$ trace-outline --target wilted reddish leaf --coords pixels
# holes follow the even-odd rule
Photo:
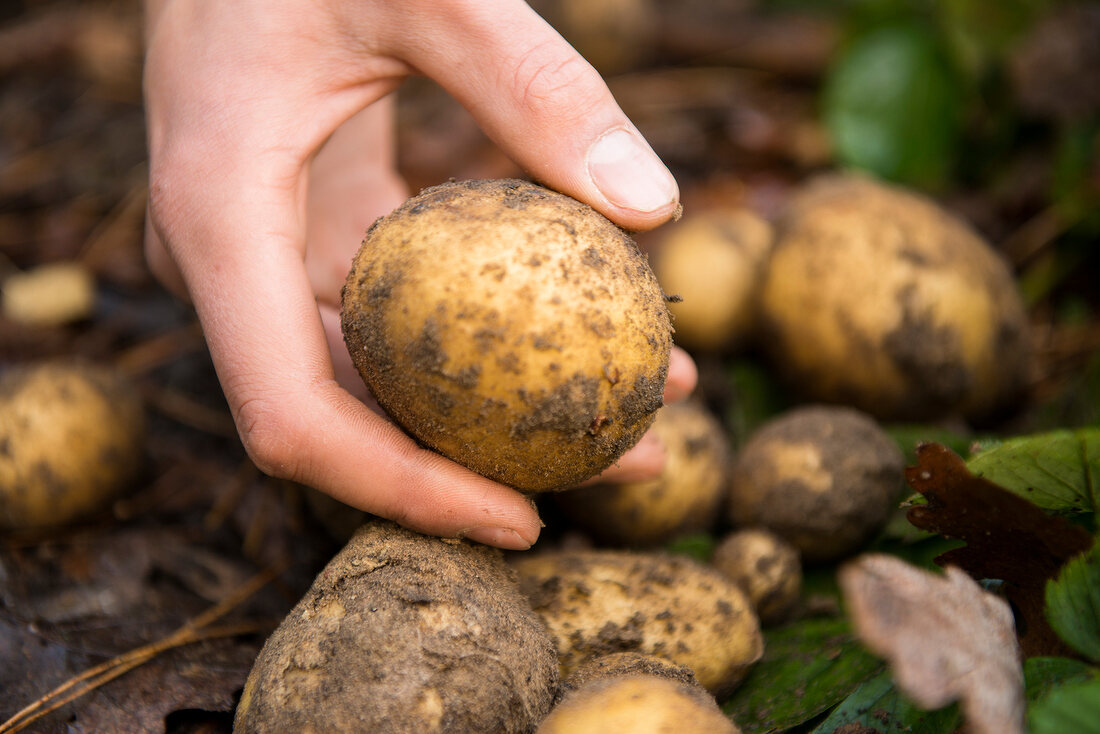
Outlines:
[[[956,565],[977,579],[996,579],[1004,582],[1004,594],[1016,608],[1020,643],[1026,657],[1073,654],[1050,628],[1043,613],[1045,586],[1068,559],[1089,548],[1093,541],[1086,531],[1057,516],[1051,516],[1026,500],[985,479],[971,474],[962,458],[941,444],[925,443],[917,448],[917,466],[907,468],[906,477],[911,487],[926,498],[928,505],[911,507],[906,515],[913,525],[949,538],[965,540],[965,546],[946,552],[935,559],[938,565]]]
[[[922,708],[938,709],[958,699],[971,734],[1015,734],[1024,730],[1024,681],[1011,610],[1006,602],[981,589],[967,574],[950,565],[943,577],[917,568],[889,555],[865,555],[840,570],[839,579],[857,634],[869,649],[889,660],[897,686]]]

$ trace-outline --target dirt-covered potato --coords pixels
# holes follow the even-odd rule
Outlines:
[[[236,715],[234,732],[386,732],[420,734],[435,732],[530,732],[548,712],[559,681],[553,642],[518,590],[514,576],[495,549],[463,541],[425,537],[387,522],[373,521],[363,526],[318,576],[310,590],[266,642],[248,678]]]
[[[593,655],[583,660],[561,683],[561,690],[563,694],[582,687],[596,680],[629,675],[642,675],[663,677],[685,685],[698,686],[699,684],[692,670],[668,659],[648,654],[627,651]]]
[[[595,680],[565,696],[538,728],[537,734],[606,734],[610,732],[629,732],[633,734],[737,734],[740,730],[722,712],[713,696],[700,688],[679,683],[660,676],[642,675],[626,675]]]
[[[567,676],[589,655],[628,651],[665,657],[692,670],[700,684],[717,696],[732,690],[762,653],[763,644],[757,619],[744,593],[714,570],[683,556],[605,550],[601,551],[559,551],[515,558],[513,564],[520,574],[520,585],[535,611],[542,616],[556,641],[562,674]]]
[[[560,493],[554,497],[569,520],[592,537],[606,544],[642,546],[657,544],[685,532],[707,530],[715,523],[726,492],[729,456],[726,438],[721,425],[700,402],[686,401],[665,406],[658,413],[652,429],[664,446],[667,458],[665,467],[659,476],[650,480],[622,483],[598,483]]]
[[[103,509],[137,477],[144,459],[144,412],[141,398],[129,380],[108,367],[84,362],[47,362],[13,367],[0,376],[0,528],[16,529],[62,525]]]
[[[423,443],[479,473],[525,491],[539,491],[571,487],[608,467],[643,435],[661,404],[671,345],[671,325],[663,295],[645,257],[625,233],[585,204],[518,179],[449,183],[427,189],[372,225],[355,259],[343,292],[343,329],[352,359],[376,398],[394,420]]]
[[[762,624],[767,625],[783,621],[798,600],[801,592],[802,578],[801,563],[797,549],[773,533],[760,528],[748,528],[728,533],[717,546],[711,559],[711,565],[745,591],[755,609]]]
[[[716,209],[695,215],[687,214],[679,221],[669,225],[654,254],[654,270],[664,291],[681,299],[670,304],[676,335],[676,342],[690,351],[721,351],[744,344],[755,327],[758,291],[773,238],[771,224],[748,209]]]
[[[903,486],[904,458],[898,446],[871,417],[855,409],[832,406],[807,406],[779,415],[755,431],[736,457],[731,475],[728,507],[734,526],[763,526],[793,545],[806,561],[832,561],[853,553],[882,529],[899,500]]]
[[[1029,355],[1026,315],[1010,270],[996,252],[968,225],[928,199],[905,190],[855,176],[834,176],[815,181],[792,200],[781,222],[760,295],[762,328],[773,361],[809,399],[852,405],[883,419],[922,419],[959,415],[979,420],[990,417],[1020,392],[1028,371]]]

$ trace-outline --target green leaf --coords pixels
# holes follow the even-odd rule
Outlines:
[[[956,704],[931,712],[918,708],[899,692],[894,684],[889,671],[884,671],[861,686],[845,699],[811,734],[831,734],[839,727],[856,723],[873,728],[882,734],[901,732],[912,734],[951,734],[960,722]]]
[[[765,632],[765,657],[752,667],[751,673],[722,708],[746,734],[759,734],[784,731],[823,713],[843,699],[867,678],[882,669],[883,662],[865,650],[855,639],[846,619],[810,619]]]
[[[1052,627],[1069,646],[1095,662],[1100,662],[1100,549],[1095,544],[1091,550],[1067,562],[1055,579],[1047,583],[1045,596],[1047,617]]]
[[[916,449],[918,444],[928,442],[940,443],[947,446],[960,455],[966,455],[977,440],[973,434],[953,431],[940,427],[916,424],[897,424],[884,426],[887,433],[897,443],[909,465],[915,464],[917,460]]]
[[[707,563],[712,558],[717,541],[711,534],[703,532],[682,534],[665,543],[665,550],[670,553],[678,555],[684,555],[702,563]]]
[[[1065,685],[1055,690],[1029,710],[1029,731],[1033,734],[1100,734],[1100,679],[1094,679],[1087,682]]]
[[[830,70],[824,87],[824,120],[840,161],[888,179],[919,186],[936,187],[948,178],[960,132],[959,89],[954,70],[948,62],[938,37],[920,24],[910,22],[875,28],[856,37]]]
[[[1097,481],[1100,477],[1100,428],[1091,427],[1074,430],[1063,429],[1041,434],[1008,439],[971,457],[967,463],[971,472],[985,478],[1047,510],[1063,512],[1095,512],[1098,504]]]
[[[1053,691],[1066,684],[1085,682],[1095,676],[1097,671],[1086,663],[1075,659],[1060,657],[1033,657],[1025,660],[1023,666],[1026,690],[1025,695],[1030,706],[1044,699]]]

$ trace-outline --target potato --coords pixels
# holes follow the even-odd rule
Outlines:
[[[545,10],[549,21],[583,57],[604,76],[619,74],[639,67],[653,51],[655,38],[659,25],[659,13],[654,0],[554,0],[543,3],[539,10]]]
[[[685,685],[660,676],[642,675],[628,675],[606,678],[592,682],[566,695],[539,727],[536,734],[605,734],[609,732],[629,732],[633,734],[738,734],[739,730],[722,712],[714,698],[699,688]]]
[[[104,366],[83,362],[52,361],[13,367],[0,376],[0,493],[0,528],[21,529],[63,525],[104,509],[138,476],[144,460],[144,411],[140,397],[127,378]]]
[[[464,541],[423,536],[387,522],[373,521],[363,526],[318,576],[308,592],[266,642],[249,675],[236,714],[234,732],[254,732],[529,732],[547,714],[559,681],[553,641],[519,592],[513,575],[496,550]]]
[[[805,561],[834,561],[858,550],[882,528],[900,499],[904,478],[904,457],[896,444],[871,417],[854,409],[835,406],[805,406],[784,413],[755,430],[734,461],[730,484],[729,509],[734,526],[763,526],[796,547]]]
[[[4,279],[0,293],[0,310],[5,318],[28,326],[55,327],[89,318],[93,313],[95,305],[95,280],[88,268],[78,262],[55,262],[39,266],[31,270],[10,275]]]
[[[561,694],[581,688],[596,680],[631,675],[659,676],[689,686],[700,686],[697,680],[690,668],[657,656],[627,651],[593,655],[583,660],[561,683]]]
[[[1030,366],[1026,314],[1006,262],[969,226],[928,199],[902,189],[853,176],[838,176],[815,181],[793,199],[782,221],[761,292],[761,319],[772,361],[808,399],[853,405],[882,419],[929,419],[960,415],[981,421],[993,416],[1019,395]]]
[[[605,550],[601,551],[557,551],[513,559],[513,564],[520,574],[520,584],[535,611],[541,615],[556,640],[562,675],[567,676],[589,655],[631,651],[663,657],[692,670],[700,684],[716,695],[727,693],[739,683],[750,665],[761,657],[763,645],[757,619],[742,591],[715,571],[686,557],[647,553]]]
[[[715,209],[696,215],[686,215],[678,222],[671,224],[655,251],[654,270],[663,290],[683,300],[670,304],[678,344],[691,351],[722,351],[744,345],[756,326],[756,304],[763,273],[772,244],[773,232],[768,222],[748,209]]]
[[[748,528],[730,533],[718,544],[711,559],[711,565],[746,592],[762,624],[767,625],[783,621],[799,599],[802,582],[801,563],[797,549],[773,533],[761,528]]]
[[[658,413],[652,429],[666,448],[667,462],[661,474],[654,479],[627,483],[600,483],[563,492],[554,497],[571,522],[602,543],[641,546],[657,544],[684,532],[708,530],[718,518],[719,507],[726,493],[729,455],[725,434],[721,425],[700,402],[688,401],[665,406]]]
[[[536,185],[515,180],[453,182],[427,189],[370,227],[343,291],[343,330],[354,363],[380,404],[398,424],[426,445],[485,476],[528,492],[571,487],[608,467],[643,435],[661,404],[671,345],[671,324],[662,293],[644,256],[625,233],[587,206]]]

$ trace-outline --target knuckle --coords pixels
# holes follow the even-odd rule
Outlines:
[[[543,112],[553,109],[586,110],[597,105],[601,97],[598,84],[594,84],[594,71],[583,58],[575,53],[562,54],[560,47],[550,41],[535,46],[525,51],[512,67],[512,85],[517,99],[524,107]]]
[[[244,400],[238,407],[234,417],[243,446],[249,457],[262,472],[272,476],[295,481],[308,473],[307,454],[303,449],[305,443],[293,421],[278,406],[276,401],[260,397]]]

